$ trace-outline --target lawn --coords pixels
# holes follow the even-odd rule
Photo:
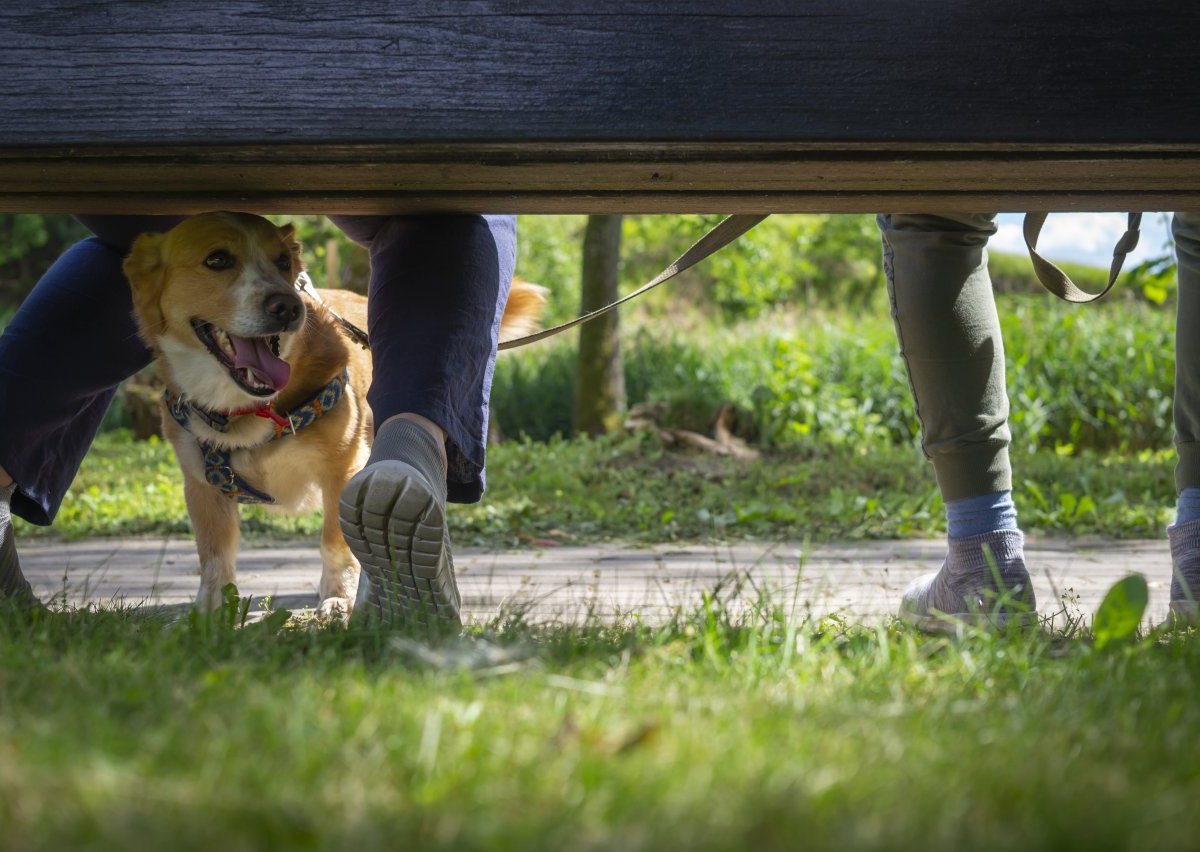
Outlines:
[[[1124,637],[1102,619],[1021,634],[930,638],[891,622],[867,627],[815,615],[793,620],[774,599],[734,613],[712,598],[654,626],[631,617],[604,624],[529,625],[512,613],[453,638],[354,631],[281,616],[237,629],[233,610],[214,621],[133,610],[58,612],[28,618],[0,611],[0,850],[119,849],[773,849],[1187,849],[1200,831],[1199,644],[1194,632]],[[546,348],[503,361],[496,392],[510,440],[489,451],[489,489],[483,502],[450,513],[455,542],[514,548],[545,537],[570,543],[881,538],[942,535],[945,521],[930,467],[914,445],[911,409],[885,319],[845,316],[788,329],[774,319],[691,342],[636,332],[627,367],[639,400],[666,406],[674,426],[701,428],[713,403],[733,402],[750,423],[745,435],[763,455],[749,462],[684,450],[652,431],[627,431],[595,441],[557,438],[567,404],[570,350]],[[1160,539],[1172,516],[1172,456],[1169,450],[1169,320],[1144,306],[1069,315],[1018,304],[1006,313],[1013,401],[1015,496],[1028,532]],[[189,533],[175,461],[162,442],[134,442],[120,430],[101,435],[51,531],[18,525],[18,537]],[[251,509],[244,517],[250,541],[316,536],[316,516],[291,519]]]
[[[481,504],[453,507],[450,514],[454,540],[465,545],[520,546],[536,538],[553,538],[572,543],[618,540],[643,542],[749,539],[825,541],[941,535],[945,518],[930,466],[913,446],[832,444],[768,449],[754,462],[672,448],[654,434],[633,432],[596,440],[512,441],[489,450],[489,489]],[[1014,450],[1015,496],[1025,531],[1061,535],[1099,535],[1117,538],[1160,538],[1173,516],[1173,455],[1167,451],[1058,453]],[[36,528],[18,521],[18,539],[49,535],[70,537],[151,534],[190,535],[178,471],[169,444],[132,441],[122,432],[103,434],[86,460],[53,528]],[[242,527],[251,542],[318,536],[320,516],[292,517],[247,506]]]
[[[0,848],[7,849],[646,849],[1188,849],[1200,828],[1200,746],[1194,733],[1200,723],[1200,646],[1190,634],[1158,636],[1097,647],[1085,632],[929,639],[892,624],[870,629],[828,621],[789,622],[771,602],[736,617],[713,600],[656,628],[635,621],[568,627],[493,624],[454,639],[263,623],[238,630],[194,619],[170,624],[145,612],[92,612],[0,621]]]

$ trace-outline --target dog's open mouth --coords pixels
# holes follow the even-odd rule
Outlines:
[[[192,326],[197,337],[223,366],[227,368],[231,377],[241,389],[254,396],[264,397],[274,395],[288,383],[291,367],[279,357],[280,341],[279,335],[246,338],[230,334],[210,323],[197,319],[192,319]]]

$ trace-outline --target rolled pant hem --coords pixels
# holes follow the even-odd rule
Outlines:
[[[1008,457],[1007,446],[993,447],[981,445],[964,451],[932,457],[938,485],[944,501],[948,501],[976,497],[997,492],[1012,490],[1011,468]]]
[[[1200,488],[1200,442],[1188,442],[1176,442],[1178,457],[1175,472],[1175,478],[1177,493],[1181,492],[1186,488]]]

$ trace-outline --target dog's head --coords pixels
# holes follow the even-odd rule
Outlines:
[[[280,228],[258,216],[236,213],[210,213],[189,218],[167,232],[139,235],[123,265],[132,288],[136,319],[144,341],[162,357],[178,391],[213,409],[233,409],[272,398],[286,385],[290,377],[289,356],[297,332],[305,323],[306,308],[294,285],[302,269],[299,247],[291,225]]]

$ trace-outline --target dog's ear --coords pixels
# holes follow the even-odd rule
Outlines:
[[[293,283],[296,278],[305,268],[302,256],[302,247],[300,243],[295,237],[295,228],[293,224],[288,223],[279,227],[280,237],[292,256],[292,277]]]
[[[163,255],[164,233],[144,233],[135,240],[123,264],[123,269],[132,291],[135,318],[142,338],[151,348],[155,348],[155,341],[165,329],[165,318],[160,304],[165,276],[165,265]]]

